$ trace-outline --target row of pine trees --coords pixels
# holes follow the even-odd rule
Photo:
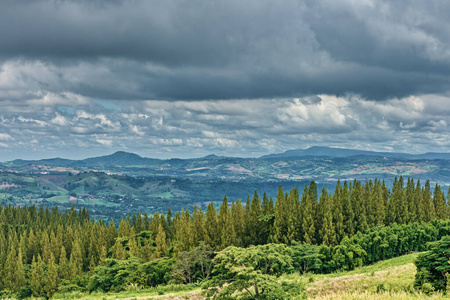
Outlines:
[[[166,256],[173,257],[178,253],[191,250],[203,242],[218,251],[232,245],[240,247],[270,243],[281,243],[290,244],[294,241],[320,245],[335,246],[344,238],[377,226],[415,222],[426,222],[436,219],[445,219],[449,215],[448,202],[438,184],[432,193],[429,181],[423,186],[409,178],[405,184],[402,177],[393,182],[392,189],[387,188],[383,181],[377,180],[362,183],[358,181],[337,183],[333,194],[324,187],[319,195],[315,181],[305,186],[301,196],[296,188],[285,194],[280,186],[275,201],[264,193],[262,200],[257,192],[243,204],[239,199],[230,204],[225,196],[219,210],[210,202],[205,212],[195,206],[192,214],[187,210],[173,214],[169,209],[167,215],[155,213],[151,216],[139,214],[121,220],[117,227],[113,220],[108,224],[101,220],[92,220],[87,209],[60,212],[56,208],[16,207],[10,206],[0,207],[0,267],[0,290],[18,291],[25,286],[29,287],[35,296],[52,296],[62,281],[71,282],[93,273],[96,266],[104,264],[108,257],[121,260],[139,256],[143,262]]]

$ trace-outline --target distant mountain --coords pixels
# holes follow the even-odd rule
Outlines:
[[[417,154],[417,155],[405,153],[386,152],[382,152],[359,150],[340,148],[314,146],[306,149],[289,150],[282,153],[266,155],[259,158],[264,160],[281,159],[289,158],[290,159],[301,157],[343,157],[362,156],[381,157],[401,159],[450,159],[450,153],[433,153]]]
[[[21,167],[34,164],[39,165],[37,164],[42,164],[50,166],[68,166],[77,161],[75,160],[66,159],[58,158],[50,158],[52,159],[32,160],[27,160],[17,159],[13,161],[2,163],[2,164],[6,166],[17,167]]]
[[[151,165],[153,163],[159,161],[158,159],[144,158],[136,154],[123,151],[119,151],[109,155],[103,156],[84,159],[82,160],[75,160],[56,158],[51,159],[33,160],[22,160],[20,159],[9,162],[3,163],[3,165],[13,167],[21,167],[33,164],[40,165],[56,166],[67,167],[84,167],[119,166]]]
[[[38,160],[16,160],[8,162],[0,163],[5,167],[21,168],[33,165],[41,165],[59,167],[66,167],[99,169],[110,168],[132,168],[137,167],[141,168],[154,169],[178,170],[195,169],[199,167],[204,167],[203,163],[207,163],[211,167],[226,164],[246,164],[247,161],[254,161],[254,158],[244,158],[219,156],[212,154],[204,157],[192,159],[180,159],[176,158],[164,160],[142,157],[136,154],[123,151],[119,151],[109,155],[90,158],[79,160],[74,160],[58,158]],[[305,149],[289,150],[282,153],[266,155],[256,160],[262,161],[285,160],[307,159],[336,158],[359,157],[387,158],[401,160],[450,160],[450,153],[428,153],[415,155],[404,153],[366,151],[341,148],[323,147],[316,146]],[[230,167],[235,168],[236,166]]]
[[[81,160],[71,164],[71,166],[84,166],[88,167],[97,166],[126,166],[143,165],[147,165],[159,160],[148,158],[144,158],[136,154],[123,151],[118,151],[113,154],[109,155],[91,158]]]

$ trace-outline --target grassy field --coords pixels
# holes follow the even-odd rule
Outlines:
[[[416,271],[414,261],[419,253],[415,253],[380,262],[372,265],[363,267],[350,271],[324,275],[305,274],[302,278],[306,285],[307,293],[309,298],[322,300],[329,299],[441,299],[448,298],[440,294],[430,296],[414,291],[413,284]],[[293,275],[282,278],[286,280],[295,280],[297,275]]]
[[[177,300],[186,299],[198,300],[206,298],[201,295],[201,288],[195,285],[173,285],[161,286],[149,289],[141,289],[135,286],[131,285],[127,290],[119,293],[100,293],[94,292],[90,294],[80,292],[60,293],[55,294],[52,299],[71,299],[94,300],[94,299],[109,300],[115,299],[130,300],[169,299]]]

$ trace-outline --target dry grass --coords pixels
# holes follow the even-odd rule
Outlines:
[[[334,294],[342,291],[351,292],[368,292],[375,293],[379,287],[390,292],[398,292],[403,291],[408,292],[413,291],[413,283],[416,270],[413,263],[401,266],[390,267],[384,270],[368,273],[342,276],[334,278],[326,278],[307,284],[307,293],[311,296],[321,296],[329,294]]]
[[[359,291],[350,292],[344,291],[340,292],[318,296],[317,296],[312,299],[319,300],[366,300],[396,300],[419,299],[429,300],[434,299],[449,299],[440,294],[436,294],[431,296],[425,295],[421,293],[411,293],[402,291],[398,292],[392,292],[374,293],[367,291],[363,292]]]

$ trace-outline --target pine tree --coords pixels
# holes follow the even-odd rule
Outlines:
[[[323,217],[321,225],[321,228],[319,232],[319,239],[323,244],[327,246],[331,246],[336,244],[336,235],[334,226],[333,222],[332,211],[332,204],[329,196],[325,188],[323,188],[320,199],[320,203],[322,203],[323,211]]]
[[[17,268],[15,272],[16,274],[15,273],[16,284],[17,290],[20,290],[21,287],[25,286],[26,282],[25,271],[24,267],[23,260],[22,250],[20,248],[19,251],[17,259]]]
[[[206,235],[206,221],[204,213],[195,205],[194,207],[193,220],[193,243],[194,245],[198,245],[201,241],[205,241]]]
[[[355,226],[355,219],[354,221],[355,216],[353,207],[349,197],[350,193],[350,188],[346,180],[344,183],[341,195],[342,206],[343,210],[344,220],[345,235],[349,237],[354,235],[356,229]]]
[[[287,227],[288,225],[287,232],[287,240],[289,244],[293,241],[299,241],[301,238],[301,234],[300,229],[301,225],[300,214],[300,202],[298,190],[294,187],[290,192],[287,198],[287,208],[288,220]]]
[[[140,256],[143,262],[148,262],[152,259],[153,255],[152,247],[150,243],[151,242],[147,240],[144,242],[144,246],[141,251],[141,256]]]
[[[106,246],[103,245],[100,250],[99,263],[99,265],[103,265],[104,266],[106,264],[107,254]]]
[[[220,242],[221,240],[220,247],[221,249],[225,248],[231,245],[233,245],[235,238],[234,224],[232,224],[231,212],[230,212],[226,196],[225,196],[219,210],[218,222],[220,233]]]
[[[287,237],[288,225],[288,215],[287,208],[288,210],[287,204],[287,200],[285,195],[281,186],[279,187],[277,195],[277,199],[275,203],[275,218],[270,239],[271,242],[276,243],[287,243],[288,241]]]
[[[238,199],[237,198],[236,203],[233,203],[231,212],[232,222],[233,222],[236,236],[236,241],[235,246],[239,247],[243,247],[244,243],[244,238],[246,226],[245,213],[244,209],[240,200]],[[261,235],[263,234],[261,231]]]
[[[260,244],[261,240],[261,223],[259,219],[262,213],[261,210],[261,202],[260,198],[255,190],[252,200],[248,202],[248,206],[246,207],[245,220],[246,227],[245,234],[245,246],[253,245],[251,244],[256,245]]]
[[[336,185],[334,194],[331,199],[332,199],[333,225],[334,223],[335,228],[336,238],[336,242],[340,242],[344,237],[345,233],[344,222],[343,209],[342,205],[341,196],[342,188],[340,184],[340,183],[339,179]]]
[[[132,228],[130,234],[130,235],[128,238],[128,256],[129,258],[133,257],[137,257],[139,254],[139,249],[136,240],[136,236],[134,230],[134,228]]]
[[[426,217],[425,222],[427,222],[435,219],[435,210],[434,205],[432,201],[431,191],[431,187],[428,179],[425,184],[424,188],[422,191],[422,206],[424,209],[424,213]]]
[[[262,222],[261,229],[261,244],[267,244],[269,241],[270,235],[275,217],[273,202],[272,198],[268,198],[265,192],[264,193],[262,203],[262,216],[261,214],[260,221]],[[300,215],[296,218],[300,219]]]
[[[161,224],[160,224],[158,228],[158,230],[156,238],[156,248],[154,253],[154,257],[157,258],[159,258],[165,256],[166,253],[168,248],[167,246],[166,235],[164,230]]]
[[[47,264],[49,263],[51,254],[52,254],[49,236],[48,236],[47,232],[43,232],[45,233],[43,234],[41,244],[43,248],[42,258],[44,263]]]
[[[212,201],[207,207],[206,216],[206,228],[205,243],[210,246],[215,248],[219,246],[219,238],[218,240],[219,233],[219,229],[217,219],[217,211]]]
[[[114,244],[113,251],[113,258],[119,260],[125,260],[126,258],[126,252],[124,247],[123,246],[122,242],[122,238],[118,237],[116,240],[116,243]]]
[[[386,211],[385,203],[384,203],[382,195],[382,189],[381,182],[377,179],[376,178],[373,186],[371,200],[370,208],[371,213],[373,216],[373,224],[370,225],[370,227],[377,226],[383,226],[385,221]]]
[[[67,279],[67,281],[70,277],[69,270],[69,266],[67,258],[67,254],[64,246],[62,244],[60,254],[60,258],[58,272],[60,278],[63,279]]]
[[[302,239],[305,242],[311,244],[315,243],[316,237],[316,222],[317,192],[315,182],[311,181],[309,188],[305,185],[304,192],[300,204],[301,215]]]
[[[176,249],[175,249],[177,253],[191,250],[194,246],[193,241],[194,237],[193,234],[192,223],[190,214],[188,210],[183,210],[182,213],[180,223],[176,233],[176,239],[178,243],[176,245]]]
[[[76,278],[77,276],[81,276],[82,274],[83,262],[82,252],[81,251],[80,240],[78,236],[77,235],[74,241],[73,240],[72,251],[70,256],[69,265],[69,275],[71,280]]]
[[[10,237],[10,245],[8,253],[4,267],[4,273],[2,280],[4,289],[15,291],[18,291],[25,283],[25,278],[24,267],[23,267],[21,250],[19,248],[19,255],[16,251],[16,247],[12,241],[11,235]]]
[[[416,221],[419,222],[423,222],[427,219],[426,214],[426,209],[424,206],[424,202],[422,198],[423,197],[422,190],[420,183],[420,180],[418,180],[414,191],[414,202],[417,206],[417,216]]]
[[[415,187],[414,180],[409,178],[408,179],[406,189],[406,200],[408,205],[409,217],[409,221],[407,222],[417,222],[418,220],[418,215],[417,217],[419,203],[416,201],[419,199],[416,199],[415,194]]]
[[[45,277],[44,282],[43,291],[47,297],[47,298],[51,298],[56,291],[59,284],[60,280],[58,276],[58,268],[55,262],[55,259],[52,253],[48,264],[48,266],[47,273]]]
[[[43,293],[43,278],[45,278],[44,273],[43,267],[43,263],[41,258],[39,254],[37,259],[33,256],[31,267],[30,271],[31,275],[30,283],[33,294],[35,297],[39,297],[44,294]]]
[[[366,205],[363,199],[363,192],[360,181],[354,180],[353,186],[352,190],[350,194],[350,201],[351,201],[355,217],[354,224],[356,231],[365,232],[368,228],[366,209]]]
[[[7,247],[8,251],[5,251],[6,259],[1,271],[2,271],[2,279],[1,277],[2,285],[3,289],[12,290],[14,289],[15,282],[14,275],[16,268],[17,254],[16,256],[15,248],[10,246],[11,247]],[[11,236],[9,236],[9,243],[11,243]],[[5,247],[6,249],[6,245],[5,243]]]
[[[445,219],[447,216],[447,205],[444,193],[441,191],[440,186],[436,184],[434,192],[433,200],[433,204],[435,208],[435,212],[436,218],[441,219]]]

